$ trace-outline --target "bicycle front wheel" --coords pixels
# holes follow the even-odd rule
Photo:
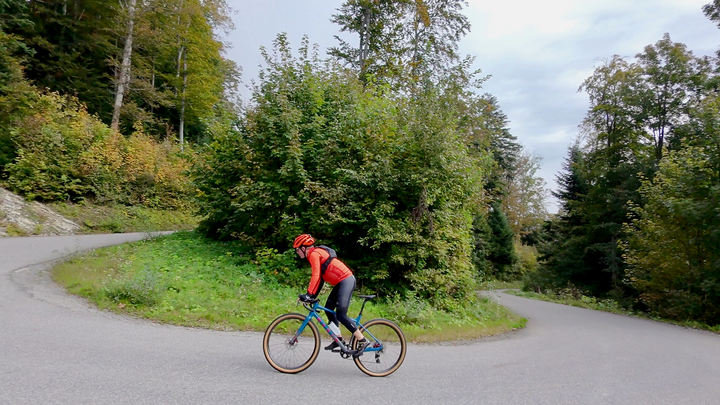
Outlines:
[[[400,366],[404,360],[406,353],[406,341],[403,332],[397,325],[390,321],[385,319],[374,319],[364,324],[361,330],[366,339],[370,340],[371,344],[361,356],[353,359],[358,368],[365,373],[371,376],[378,377],[384,377],[396,371]],[[352,344],[353,349],[357,347],[357,343],[355,340]]]
[[[266,359],[271,366],[282,373],[298,373],[308,368],[317,358],[320,347],[320,336],[317,328],[311,321],[300,333],[299,331],[306,317],[296,313],[288,313],[277,318],[268,326],[263,339],[263,351]]]

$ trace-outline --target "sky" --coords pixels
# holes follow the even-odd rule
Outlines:
[[[578,128],[589,107],[587,95],[578,92],[579,85],[604,61],[617,54],[631,61],[645,46],[656,43],[668,32],[674,42],[684,43],[696,56],[713,55],[720,47],[720,29],[703,15],[702,6],[712,0],[469,0],[464,12],[468,17],[472,26],[470,33],[460,41],[460,54],[476,56],[474,67],[490,77],[477,92],[494,94],[509,120],[509,129],[527,151],[542,158],[542,166],[537,175],[546,180],[548,190],[557,189],[555,177],[560,172],[569,147],[578,136]],[[340,35],[339,28],[329,20],[342,4],[343,0],[227,0],[235,11],[232,16],[235,28],[223,38],[230,44],[226,56],[241,66],[243,83],[256,79],[263,60],[259,50],[262,45],[269,49],[278,33],[285,32],[293,48],[297,49],[303,36],[307,35],[311,43],[317,44],[324,55],[326,49],[337,44],[336,35]],[[557,201],[549,196],[545,203],[550,212],[557,212]],[[343,34],[343,39],[356,43],[357,38]],[[249,96],[249,89],[241,93],[246,100]]]

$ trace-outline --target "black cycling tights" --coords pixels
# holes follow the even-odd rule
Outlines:
[[[357,328],[352,320],[348,317],[347,313],[349,308],[351,297],[356,285],[356,280],[354,276],[351,275],[334,286],[326,302],[325,307],[336,312],[334,313],[327,312],[328,320],[339,327],[338,320],[353,334]]]

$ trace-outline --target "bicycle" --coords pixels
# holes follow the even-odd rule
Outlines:
[[[332,350],[345,359],[352,358],[359,369],[366,374],[375,377],[384,377],[396,371],[404,360],[406,353],[406,341],[402,330],[394,323],[386,319],[378,318],[361,325],[360,321],[366,303],[377,295],[357,295],[364,299],[360,312],[353,320],[366,338],[373,342],[361,353],[357,352],[358,343],[354,335],[348,345],[341,341],[319,315],[318,311],[335,312],[320,305],[316,298],[303,303],[304,308],[309,311],[307,316],[297,313],[288,313],[280,316],[270,323],[263,337],[263,351],[266,359],[273,368],[281,372],[294,374],[304,371],[314,363],[320,351],[321,339],[318,329],[313,320],[318,321],[332,339],[339,344],[339,349]]]

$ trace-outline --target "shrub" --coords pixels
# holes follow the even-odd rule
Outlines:
[[[103,288],[103,293],[111,300],[118,303],[125,303],[136,306],[141,306],[150,307],[154,306],[160,301],[163,288],[163,286],[157,273],[146,269],[146,270],[132,278],[124,280],[114,280]]]
[[[310,272],[305,268],[298,266],[299,262],[293,248],[282,253],[278,253],[277,249],[269,248],[260,248],[255,253],[255,260],[252,262],[258,266],[258,272],[274,278],[280,283],[288,286],[297,288],[300,290],[307,286],[310,278]]]
[[[44,93],[39,96],[32,109],[33,113],[20,120],[12,132],[13,139],[18,146],[17,157],[13,163],[7,165],[8,184],[12,189],[28,198],[46,201],[76,201],[91,197],[102,203],[116,203],[128,205],[142,205],[155,208],[187,208],[189,203],[189,183],[185,173],[194,154],[190,149],[185,155],[181,155],[178,147],[171,141],[158,142],[144,133],[140,126],[128,138],[110,129],[95,116],[89,114],[84,106],[71,97],[63,97],[53,93]]]
[[[531,246],[516,244],[515,249],[517,253],[518,260],[513,266],[513,273],[516,275],[517,279],[524,277],[526,273],[537,271],[538,267],[537,256],[538,256],[537,249],[533,246]]]

